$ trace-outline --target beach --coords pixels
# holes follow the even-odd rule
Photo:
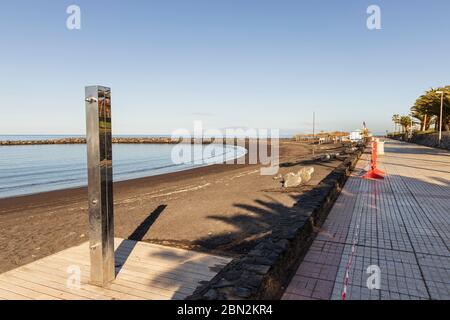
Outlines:
[[[312,180],[303,186],[286,189],[282,189],[280,181],[271,176],[260,175],[261,165],[232,165],[226,164],[214,165],[161,175],[118,182],[114,184],[115,235],[118,237],[220,254],[224,256],[235,256],[246,253],[256,245],[260,239],[267,235],[280,216],[290,211],[299,196],[317,184],[343,161],[338,160],[312,162],[311,144],[283,140],[280,145],[281,174],[293,172],[306,165],[314,165],[315,171]],[[4,272],[73,246],[88,241],[87,189],[82,187],[4,199],[0,199],[0,272]],[[318,147],[316,154],[341,151],[344,147],[340,144],[326,144]]]

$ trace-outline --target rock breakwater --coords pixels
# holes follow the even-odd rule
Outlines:
[[[87,139],[79,137],[80,138],[62,138],[58,139],[36,140],[6,140],[0,141],[0,146],[7,146],[30,145],[39,145],[62,144],[85,144]],[[144,137],[140,138],[122,137],[112,137],[112,143],[119,144],[176,144],[182,142],[186,143],[186,141],[182,139],[175,139],[164,137]],[[196,143],[209,144],[214,141],[210,139],[204,139],[200,142],[195,139],[191,139],[191,144]]]

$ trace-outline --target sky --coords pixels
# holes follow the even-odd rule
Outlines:
[[[394,113],[407,113],[417,97],[429,88],[450,84],[450,40],[450,0],[362,0],[330,1],[202,0],[119,1],[93,0],[16,0],[1,2],[0,8],[0,134],[85,134],[84,86],[97,84],[112,87],[113,134],[169,134],[180,127],[192,130],[195,120],[202,121],[205,128],[224,128],[231,127],[280,129],[283,135],[312,132],[312,112],[316,114],[316,130],[351,130],[360,128],[364,120],[373,133],[381,133],[392,128],[391,118]],[[381,30],[369,30],[366,25],[368,5],[377,4],[381,10]],[[68,5],[78,5],[81,10],[81,30],[69,30],[66,26]]]

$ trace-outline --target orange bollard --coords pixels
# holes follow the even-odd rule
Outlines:
[[[365,179],[384,179],[384,177],[385,173],[377,168],[377,141],[373,141],[372,144],[372,153],[371,166],[371,170],[366,173],[363,177]]]

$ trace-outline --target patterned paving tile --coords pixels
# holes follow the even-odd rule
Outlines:
[[[450,299],[450,153],[404,143],[389,141],[386,145],[386,155],[381,158],[380,166],[387,174],[384,181],[368,181],[360,178],[361,170],[367,167],[369,155],[364,155],[358,163],[354,175],[350,177],[324,225],[298,269],[295,276],[286,291],[284,299],[341,299],[348,270],[347,299],[369,300],[388,299],[416,300],[425,299]],[[371,275],[367,270],[372,264],[380,268],[380,289],[368,289],[367,282]]]

